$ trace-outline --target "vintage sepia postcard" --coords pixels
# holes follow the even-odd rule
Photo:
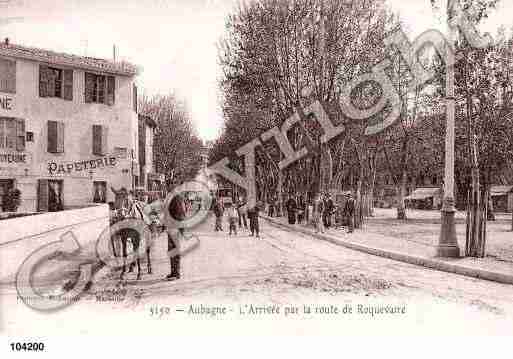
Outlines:
[[[505,0],[0,0],[0,329],[2,352],[13,358],[33,352],[58,356],[67,344],[76,355],[133,356],[152,355],[142,349],[175,346],[179,337],[296,337],[513,336],[513,19],[513,1]],[[196,341],[188,349],[211,347]],[[101,339],[112,354],[99,350]],[[247,345],[237,356],[249,356]],[[108,337],[122,338],[114,346]],[[80,341],[54,340],[66,336]]]

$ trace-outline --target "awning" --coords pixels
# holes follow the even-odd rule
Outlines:
[[[500,185],[496,186],[492,186],[490,190],[490,194],[492,197],[503,196],[513,192],[513,185]]]
[[[407,200],[423,200],[437,196],[439,196],[441,192],[439,187],[436,187],[432,188],[418,188],[410,195],[404,198]]]

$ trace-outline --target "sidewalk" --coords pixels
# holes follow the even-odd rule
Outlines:
[[[509,284],[513,284],[513,233],[501,228],[491,228],[489,232],[487,248],[491,248],[485,258],[466,258],[452,259],[435,257],[436,244],[438,240],[439,222],[439,212],[428,213],[411,213],[414,217],[406,222],[395,220],[382,210],[378,210],[375,217],[366,219],[364,226],[350,235],[345,228],[327,230],[325,234],[316,234],[314,228],[304,225],[289,225],[285,217],[275,218],[261,217],[273,224],[289,230],[307,234],[355,250],[412,264],[419,265],[438,270]],[[460,249],[463,256],[465,245],[464,219],[457,217],[457,229]],[[507,227],[508,223],[496,222],[489,227]]]

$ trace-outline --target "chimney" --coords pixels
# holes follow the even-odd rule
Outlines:
[[[6,45],[9,45],[9,39],[7,36],[4,40],[4,44]]]
[[[117,48],[115,44],[113,46],[113,61],[116,62],[117,58]]]

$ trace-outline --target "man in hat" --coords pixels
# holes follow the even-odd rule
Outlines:
[[[288,219],[288,223],[292,225],[296,223],[296,218],[297,204],[295,199],[292,192],[291,194],[290,192],[289,198],[286,204]]]
[[[180,237],[183,236],[184,229],[179,226],[170,226],[166,223],[165,229],[167,233],[168,245],[168,253],[170,261],[170,274],[166,276],[166,280],[176,280],[181,277],[180,264],[181,260],[180,245]],[[177,193],[172,199],[169,204],[168,208],[165,208],[165,200],[158,200],[146,205],[144,208],[144,212],[149,216],[157,214],[159,215],[161,223],[165,223],[164,219],[164,211],[167,211],[172,218],[179,223],[186,218],[185,205],[182,195]]]
[[[355,201],[350,192],[347,192],[345,196],[346,196],[346,203],[344,209],[344,213],[347,219],[348,223],[348,232],[351,233],[354,231],[354,219],[355,205]]]
[[[259,213],[263,205],[257,202],[254,207],[249,208],[248,211],[248,215],[250,224],[251,236],[255,236],[255,233],[257,238],[260,238],[259,233]]]
[[[215,221],[215,231],[223,231],[222,226],[222,222],[224,211],[224,206],[219,196],[215,196],[213,202],[213,211],[216,218]]]
[[[332,215],[334,211],[334,204],[330,194],[326,193],[325,197],[324,206],[323,219],[323,223],[326,229],[328,229],[331,227],[332,219]]]
[[[180,264],[181,258],[180,251],[179,238],[184,236],[184,228],[179,226],[178,228],[167,228],[168,244],[168,252],[170,255],[170,264],[171,270],[170,274],[166,276],[166,279],[171,280],[175,280],[180,278]],[[185,202],[181,194],[177,194],[172,199],[167,209],[170,215],[178,222],[183,221],[186,217]]]
[[[238,217],[239,224],[239,228],[242,228],[242,224],[247,230],[247,209],[246,202],[243,197],[239,197],[236,206]]]

